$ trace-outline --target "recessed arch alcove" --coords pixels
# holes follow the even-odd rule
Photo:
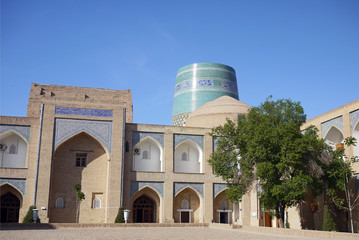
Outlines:
[[[202,173],[202,157],[203,155],[201,147],[196,143],[193,141],[189,139],[187,139],[179,144],[175,149],[174,166],[174,170],[175,172],[184,173]]]
[[[334,148],[335,148],[336,144],[343,143],[344,139],[344,136],[341,130],[340,130],[336,127],[332,125],[326,134],[324,138],[326,142]]]
[[[203,218],[203,214],[201,210],[202,204],[203,201],[201,196],[197,191],[190,187],[186,187],[176,194],[174,198],[173,208],[173,212],[174,222],[177,223],[200,223]]]
[[[353,129],[353,138],[354,136],[357,140],[359,142],[359,122],[358,120],[354,128]],[[354,156],[355,156],[359,158],[359,143],[358,144],[357,142],[356,146],[353,146],[353,150]]]
[[[134,149],[133,165],[132,167],[133,171],[142,171],[157,172],[161,172],[163,167],[162,161],[163,155],[163,149],[160,143],[159,143],[154,139],[153,138],[148,136],[135,145],[133,149]]]
[[[214,222],[219,223],[231,224],[232,223],[232,219],[233,205],[226,197],[227,193],[227,188],[225,188],[214,197],[213,204],[213,216]]]
[[[28,142],[23,136],[12,130],[5,132],[0,135],[0,144],[4,144],[2,145],[6,148],[0,152],[0,167],[7,168],[26,168],[27,158],[27,154]]]
[[[107,180],[107,172],[109,153],[107,149],[96,138],[83,131],[72,136],[61,143],[55,150],[53,155],[51,177],[51,190],[49,206],[49,214],[50,222],[69,223],[76,221],[76,193],[73,187],[77,184],[81,184],[83,193],[85,194],[85,199],[81,203],[80,208],[79,223],[100,223],[105,222],[105,208],[95,209],[94,211],[92,198],[100,196],[106,196]],[[56,199],[63,198],[63,208],[56,208]],[[104,204],[107,199],[103,199]]]

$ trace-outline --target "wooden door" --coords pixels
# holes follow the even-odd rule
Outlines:
[[[189,223],[190,221],[190,215],[189,211],[181,211],[181,223]]]
[[[153,201],[151,199],[144,195],[143,195],[138,198],[135,201],[133,205],[133,222],[136,223],[151,223],[155,222],[155,215],[154,213],[155,209],[155,205]]]
[[[13,194],[12,193],[8,193],[2,196],[1,197],[1,222],[4,223],[17,223],[19,219],[20,200]]]

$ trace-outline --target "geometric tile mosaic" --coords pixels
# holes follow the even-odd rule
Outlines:
[[[156,140],[164,147],[164,133],[148,132],[133,132],[132,137],[132,146],[134,146],[144,138],[146,137],[150,137]]]
[[[134,194],[143,188],[147,186],[148,186],[154,189],[162,195],[163,198],[164,196],[164,183],[162,182],[148,182],[136,181],[132,181],[131,184],[130,198],[132,198]]]
[[[179,182],[175,182],[174,185],[174,196],[175,196],[182,190],[187,187],[190,187],[195,190],[203,197],[204,197],[203,188],[203,183],[193,183]]]
[[[203,151],[204,145],[204,136],[202,135],[194,135],[178,134],[174,134],[174,146],[177,147],[177,145],[186,140],[191,140],[198,144],[202,149]]]
[[[66,107],[56,107],[55,110],[55,114],[71,115],[82,116],[86,116],[105,117],[112,117],[113,115],[113,114],[112,110],[108,110],[92,109],[71,108]]]
[[[23,196],[25,196],[26,183],[26,179],[18,179],[4,178],[0,178],[0,185],[7,183],[15,188],[22,193]]]
[[[24,126],[6,125],[0,125],[0,134],[11,130],[15,132],[24,137],[27,141],[28,143],[30,140],[31,126]]]
[[[217,195],[217,194],[221,192],[222,190],[226,188],[226,184],[224,183],[214,183],[213,186],[213,200]]]
[[[334,126],[336,127],[343,132],[343,120],[342,116],[335,118],[321,124],[322,126],[322,138],[324,138],[332,126]]]
[[[87,120],[67,119],[55,118],[55,129],[54,150],[58,146],[63,142],[74,135],[83,131],[87,133],[99,141],[111,152],[112,142],[112,121],[101,121]]]

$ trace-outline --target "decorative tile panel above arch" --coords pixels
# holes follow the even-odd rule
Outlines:
[[[174,196],[175,196],[182,190],[187,187],[190,187],[197,191],[202,197],[204,197],[203,184],[204,183],[197,183],[175,182],[174,185]]]
[[[55,110],[55,114],[70,115],[81,116],[85,116],[104,117],[113,117],[113,113],[112,110],[93,109],[72,108],[67,107],[56,107]]]
[[[133,132],[132,135],[132,146],[134,146],[139,142],[146,137],[151,137],[156,140],[164,147],[164,133],[148,132]]]
[[[58,146],[63,142],[69,138],[83,131],[89,134],[93,137],[99,141],[111,152],[112,140],[112,121],[101,121],[85,120],[67,119],[55,118],[55,132],[54,149]]]
[[[7,183],[15,188],[20,192],[21,192],[24,197],[25,195],[26,183],[26,179],[18,179],[4,178],[0,178],[0,185],[5,184]]]
[[[359,119],[359,109],[357,110],[356,110],[350,113],[351,127],[352,133],[353,131],[355,126]]]
[[[322,126],[322,138],[324,138],[332,126],[334,126],[336,127],[343,132],[343,120],[342,116],[335,118],[321,124]]]
[[[26,139],[27,142],[30,142],[30,138],[31,128],[30,126],[25,126],[7,125],[0,125],[0,134],[5,133],[3,132],[11,131],[11,130],[17,133]]]
[[[213,200],[217,195],[217,194],[221,192],[222,190],[226,188],[226,184],[224,183],[214,183],[213,186]]]
[[[131,184],[130,198],[132,198],[134,194],[143,188],[147,186],[148,186],[154,189],[160,193],[163,198],[164,196],[164,183],[162,182],[146,182],[136,181],[132,181]]]
[[[174,134],[174,147],[176,147],[182,142],[186,140],[191,140],[198,144],[202,149],[203,151],[204,147],[204,136],[202,135],[192,135],[178,134]]]

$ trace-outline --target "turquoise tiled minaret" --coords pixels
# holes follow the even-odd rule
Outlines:
[[[185,120],[191,112],[197,109],[206,103],[214,100],[222,96],[229,96],[238,100],[238,93],[236,76],[235,71],[232,67],[226,65],[215,63],[197,63],[189,65],[183,67],[178,70],[177,75],[175,89],[173,109],[172,120],[172,125],[177,126],[183,126]]]

